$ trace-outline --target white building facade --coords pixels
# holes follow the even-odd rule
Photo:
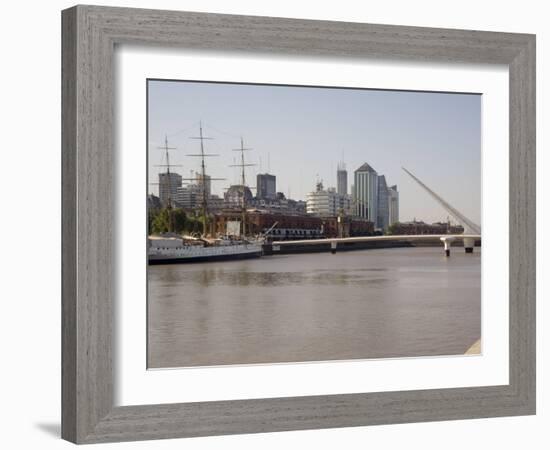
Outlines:
[[[199,206],[201,202],[202,198],[202,194],[201,187],[195,184],[189,184],[191,185],[184,186],[177,188],[175,197],[174,198],[176,206],[187,209],[193,209]]]
[[[319,216],[328,216],[349,215],[351,211],[351,197],[348,195],[343,195],[338,193],[335,188],[323,189],[322,184],[318,184],[316,191],[308,193],[306,199],[306,213]]]

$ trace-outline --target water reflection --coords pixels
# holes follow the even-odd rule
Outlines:
[[[334,285],[357,284],[374,284],[390,281],[390,278],[377,278],[365,277],[360,271],[352,272],[339,270],[332,272],[323,270],[317,271],[283,272],[242,272],[231,270],[205,270],[198,272],[173,271],[171,266],[167,266],[165,273],[152,279],[160,286],[168,286],[175,283],[184,286],[196,285],[204,287],[209,287],[222,285],[233,286],[264,287],[298,285],[312,285],[327,284]],[[381,270],[369,270],[377,273]]]

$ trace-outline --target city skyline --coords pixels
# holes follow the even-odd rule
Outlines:
[[[163,163],[163,151],[156,148],[162,146],[167,134],[170,147],[178,147],[170,153],[171,164],[184,166],[172,170],[189,179],[191,170],[200,170],[196,159],[183,156],[198,151],[199,143],[188,138],[198,135],[199,120],[202,120],[205,135],[216,139],[205,141],[205,152],[220,154],[219,158],[208,158],[206,174],[227,179],[212,183],[212,193],[223,196],[223,191],[233,184],[240,184],[239,169],[227,167],[237,161],[232,149],[237,148],[242,134],[246,146],[255,149],[246,154],[247,162],[256,165],[247,169],[247,184],[255,188],[257,174],[269,172],[277,177],[277,190],[296,200],[305,200],[308,193],[314,191],[316,180],[322,179],[326,187],[337,187],[337,168],[343,161],[347,170],[347,191],[351,192],[355,170],[366,163],[385,176],[388,186],[397,185],[400,193],[400,221],[415,219],[430,222],[446,220],[448,214],[424,192],[401,170],[402,165],[409,168],[467,216],[479,223],[481,210],[481,100],[480,95],[299,87],[168,81],[149,81],[149,182],[157,182],[159,170],[154,165]],[[155,187],[150,185],[148,192],[155,192]]]

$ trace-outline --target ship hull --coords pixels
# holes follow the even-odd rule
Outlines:
[[[256,251],[254,252],[227,254],[223,254],[200,256],[186,256],[182,257],[172,256],[165,256],[149,255],[148,261],[149,265],[175,264],[194,263],[217,262],[221,261],[242,260],[262,257],[262,251]]]

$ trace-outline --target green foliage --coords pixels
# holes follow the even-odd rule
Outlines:
[[[164,233],[170,231],[170,213],[167,207],[159,210],[153,211],[150,213],[151,233],[156,234]]]
[[[173,209],[172,212],[172,221],[173,229],[176,233],[180,233],[180,234],[185,231],[186,219],[186,214],[183,210],[178,208],[179,209]]]
[[[158,234],[170,232],[174,232],[180,234],[187,234],[195,232],[202,232],[202,223],[199,217],[188,216],[182,208],[163,208],[162,209],[152,210],[149,211],[148,220],[149,232],[153,234]]]

